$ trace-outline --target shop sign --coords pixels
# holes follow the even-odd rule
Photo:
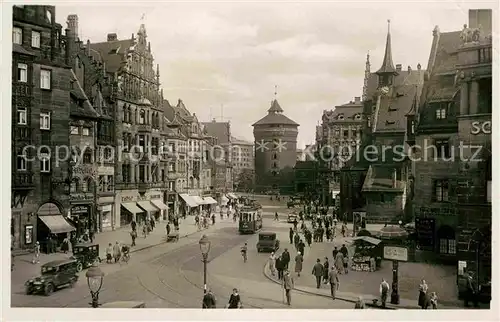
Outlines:
[[[89,176],[95,178],[97,173],[93,165],[77,165],[73,167],[72,170],[73,175],[78,175]]]
[[[91,193],[71,193],[68,200],[73,201],[89,200],[93,200],[94,199],[94,195]]]
[[[87,206],[73,206],[71,210],[71,214],[73,215],[80,214],[88,214],[89,210],[89,207]]]
[[[133,196],[123,196],[122,198],[122,202],[131,202],[135,201],[136,198]]]
[[[384,259],[389,260],[400,261],[404,261],[404,262],[408,261],[408,250],[406,247],[396,246],[384,246]]]
[[[485,134],[490,134],[492,133],[492,129],[491,128],[492,122],[490,121],[481,122],[477,121],[475,121],[471,123],[471,134],[475,135],[478,134],[482,133]]]

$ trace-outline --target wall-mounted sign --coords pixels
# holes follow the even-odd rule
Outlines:
[[[95,179],[97,172],[94,166],[92,165],[75,165],[72,169],[73,175],[80,175],[94,177]]]
[[[398,246],[384,246],[384,259],[388,260],[401,261],[407,261],[408,259],[408,251],[406,247]]]
[[[89,207],[87,206],[73,206],[71,209],[71,215],[88,214],[89,212]]]
[[[69,200],[72,201],[92,200],[94,199],[94,195],[91,193],[71,193],[69,197]]]
[[[481,122],[477,121],[475,121],[471,123],[471,134],[481,134],[479,133],[487,134],[491,134],[492,132],[491,125],[492,127],[492,122],[490,121]]]
[[[33,225],[26,225],[25,228],[25,245],[32,244],[33,242]]]

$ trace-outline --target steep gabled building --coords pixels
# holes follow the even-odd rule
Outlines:
[[[341,181],[341,212],[351,221],[353,212],[365,214],[367,223],[389,223],[407,218],[411,216],[407,197],[410,189],[411,167],[408,158],[408,146],[406,140],[408,127],[406,115],[410,112],[421,92],[424,78],[424,72],[418,64],[416,71],[410,68],[403,70],[400,64],[394,65],[392,58],[392,48],[390,30],[388,30],[385,51],[382,65],[376,73],[365,73],[363,112],[364,124],[362,132],[362,141],[360,149],[342,170]]]

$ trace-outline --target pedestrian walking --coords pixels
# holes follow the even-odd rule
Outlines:
[[[238,294],[238,290],[235,288],[234,287],[232,294],[230,295],[228,303],[227,308],[231,309],[242,308],[242,304],[240,295]]]
[[[338,290],[339,286],[339,280],[337,270],[333,265],[328,275],[328,279],[330,284],[331,295],[333,300],[335,300],[336,296],[336,291]]]
[[[294,244],[293,243],[294,232],[292,227],[290,227],[289,232],[289,236],[290,244]]]
[[[143,226],[142,232],[143,230],[143,238],[146,238],[147,236],[147,226],[145,223]]]
[[[211,218],[212,220],[212,225],[216,225],[215,224],[216,217],[215,214],[212,214]]]
[[[419,287],[418,306],[419,306],[423,309],[426,309],[426,300],[428,288],[428,286],[425,280],[423,279],[422,278],[420,285],[419,283]]]
[[[275,267],[276,262],[276,258],[274,252],[272,252],[270,256],[268,261],[269,265],[269,268],[272,275],[273,276],[275,275],[276,265]]]
[[[284,288],[287,304],[287,305],[291,306],[291,291],[294,287],[294,282],[293,278],[288,270],[286,270],[284,274],[283,281],[283,290]]]
[[[89,231],[89,238],[91,243],[93,243],[95,238],[95,231],[94,233],[93,229]]]
[[[318,258],[315,265],[313,266],[312,275],[314,275],[316,280],[316,287],[319,289],[321,285],[321,280],[323,276],[324,272],[323,273],[324,268],[322,264],[321,265],[321,260]]]
[[[323,265],[323,280],[324,284],[326,284],[328,283],[328,279],[329,269],[330,268],[329,264],[328,257],[325,257],[325,259]]]
[[[207,289],[202,301],[202,308],[205,309],[216,308],[216,298],[215,296],[210,289]]]
[[[334,264],[339,274],[343,274],[342,273],[344,269],[344,258],[342,253],[341,252],[337,252],[337,255],[336,255]]]
[[[132,241],[131,246],[132,247],[136,246],[136,245],[135,241],[137,237],[137,232],[134,230],[133,229],[130,233]]]
[[[61,251],[65,253],[66,254],[69,250],[69,240],[67,236],[63,239],[63,241],[61,245]]]
[[[430,298],[430,302],[432,309],[437,309],[437,304],[438,298],[436,292],[432,292]]]
[[[152,216],[151,219],[151,230],[152,232],[155,228],[156,222],[154,216]]]
[[[111,243],[109,243],[107,248],[106,249],[106,262],[108,263],[112,263],[113,253],[113,247]]]
[[[464,299],[464,305],[465,307],[469,307],[469,303],[472,302],[475,308],[479,307],[478,302],[478,298],[477,294],[478,288],[474,280],[473,275],[474,277],[473,272],[469,272],[466,276],[466,293]]]
[[[119,260],[121,256],[121,249],[120,245],[118,241],[116,241],[115,245],[113,247],[113,255],[114,261],[116,264]]]
[[[278,279],[281,280],[282,280],[283,277],[284,265],[282,258],[282,256],[279,256],[277,259],[276,257],[275,266],[278,273]]]
[[[348,256],[343,256],[343,263],[344,273],[347,274],[348,274],[349,258]]]
[[[277,221],[279,221],[278,213],[276,211],[275,213],[274,220]]]
[[[170,236],[171,229],[170,225],[168,222],[166,226],[167,238],[168,236],[169,234]]]
[[[331,240],[331,229],[327,228],[326,229],[326,238],[329,243]]]
[[[342,253],[344,257],[347,257],[348,255],[348,250],[345,244],[342,244],[342,248],[341,246],[340,251]]]
[[[298,251],[303,255],[301,256],[305,256],[305,245],[303,241],[301,240],[300,239],[298,247]]]
[[[294,245],[296,249],[297,252],[298,250],[298,245],[300,241],[300,237],[298,233],[296,235],[295,233],[294,241]]]
[[[288,270],[289,266],[289,263],[291,258],[287,248],[285,248],[283,253],[282,254],[282,258],[284,270]]]
[[[297,276],[300,276],[301,270],[302,272],[303,256],[302,257],[301,252],[299,251],[296,256],[295,259],[295,271],[297,274]]]
[[[345,223],[343,223],[341,228],[341,232],[343,237],[346,237],[346,227]]]
[[[382,279],[379,290],[380,294],[381,302],[382,307],[384,308],[386,307],[386,303],[389,291],[389,285],[386,281],[385,279]]]
[[[38,241],[35,243],[34,250],[34,255],[32,260],[32,264],[39,263],[40,263],[40,244]]]
[[[305,238],[307,243],[309,247],[311,247],[312,241],[312,235],[309,229],[306,228],[305,232],[304,233]]]
[[[134,221],[131,222],[131,227],[133,231],[137,231],[136,230],[137,223]]]

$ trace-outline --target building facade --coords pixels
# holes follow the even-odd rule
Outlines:
[[[53,232],[51,222],[57,221],[66,233],[74,229],[65,221],[69,211],[69,156],[55,147],[70,147],[70,142],[68,133],[70,114],[70,87],[72,76],[71,69],[66,60],[67,56],[65,48],[66,41],[61,25],[56,23],[54,6],[13,6],[13,44],[12,87],[12,177],[11,224],[12,246],[14,250],[32,248],[36,241],[40,241],[43,247],[45,239]],[[63,238],[61,233],[56,238]]]
[[[278,187],[280,181],[279,178],[282,174],[293,176],[293,168],[295,165],[297,157],[296,151],[297,147],[298,124],[287,117],[283,114],[283,110],[276,99],[272,101],[267,115],[252,125],[254,128],[255,152],[255,164],[256,186],[257,190],[262,190],[282,188],[287,188],[293,191],[294,187]]]
[[[253,142],[242,140],[232,137],[231,142],[232,146],[231,151],[232,179],[235,190],[242,191],[253,189],[255,171],[254,164],[255,161],[254,156],[255,151]]]
[[[133,221],[142,222],[153,217],[157,220],[165,219],[167,209],[163,197],[166,186],[161,180],[161,170],[166,168],[165,162],[161,162],[160,145],[163,116],[163,98],[160,91],[159,74],[159,66],[154,67],[154,60],[150,44],[147,40],[147,32],[143,23],[139,29],[136,38],[133,34],[130,39],[118,40],[117,34],[108,34],[106,42],[89,44],[90,48],[90,54],[99,62],[106,65],[106,72],[114,81],[111,87],[107,89],[108,98],[115,111],[115,137],[117,146],[115,168],[115,196],[114,207],[116,211],[111,221],[115,228],[128,224]]]
[[[469,27],[461,31],[449,32],[440,32],[438,26],[434,29],[432,46],[429,61],[428,74],[419,111],[416,118],[417,128],[415,139],[417,145],[431,145],[437,148],[421,152],[421,162],[415,162],[415,194],[414,211],[418,241],[422,250],[431,252],[445,260],[458,262],[459,275],[472,270],[480,283],[491,278],[491,132],[492,94],[492,58],[491,27],[491,10],[469,10]]]
[[[412,175],[408,155],[409,147],[406,142],[407,132],[412,130],[407,125],[407,116],[418,102],[423,85],[424,73],[419,63],[415,71],[410,67],[405,71],[400,64],[394,65],[392,59],[392,48],[390,30],[387,35],[385,52],[381,68],[375,74],[369,71],[369,62],[367,62],[363,94],[363,127],[361,135],[361,147],[342,170],[340,196],[342,214],[352,221],[353,213],[362,213],[368,223],[393,223],[411,216],[411,199],[407,196],[412,195],[410,179]],[[372,152],[367,153],[368,149]]]

